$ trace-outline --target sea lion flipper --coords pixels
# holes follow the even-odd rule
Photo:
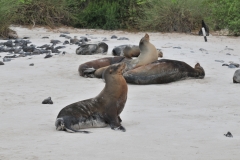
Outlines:
[[[120,116],[118,116],[119,122],[122,122],[122,118],[121,120]]]
[[[94,75],[94,74],[96,70],[95,68],[86,68],[83,72],[84,76],[92,78],[96,77]]]
[[[70,133],[74,133],[77,132],[82,133],[86,133],[87,134],[91,132],[87,131],[80,131],[73,129],[69,127],[69,128],[65,126],[66,131]]]
[[[107,122],[108,120],[109,126],[110,124],[111,129],[115,130],[119,130],[125,132],[126,130],[120,123],[121,118],[119,116],[113,117],[114,116],[109,116]]]
[[[119,130],[123,132],[127,131],[126,130],[123,126],[119,126],[119,127],[113,129],[115,130]]]

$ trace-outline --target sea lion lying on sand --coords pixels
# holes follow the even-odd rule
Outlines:
[[[201,79],[205,77],[205,72],[203,68],[201,67],[199,63],[195,64],[195,68],[193,68],[184,62],[173,60],[161,59],[150,64],[143,66],[137,68],[124,73],[123,75],[126,80],[128,83],[137,84],[159,84],[168,83],[188,78],[197,78]]]

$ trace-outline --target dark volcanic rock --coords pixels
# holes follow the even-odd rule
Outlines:
[[[231,132],[227,132],[227,134],[223,134],[227,137],[229,137],[233,138],[233,134],[232,136]]]
[[[52,102],[51,97],[47,97],[49,98],[43,100],[42,103],[43,104],[53,104],[53,100]]]
[[[116,40],[129,40],[129,39],[125,37],[121,37]]]
[[[119,38],[115,35],[112,35],[111,38],[112,39],[116,39]]]
[[[4,65],[5,64],[1,61],[0,60],[0,65]]]

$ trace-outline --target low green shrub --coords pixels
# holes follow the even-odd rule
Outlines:
[[[119,23],[117,17],[117,12],[118,10],[117,5],[119,5],[115,2],[101,1],[93,1],[89,2],[86,8],[82,11],[80,15],[78,15],[79,20],[80,24],[78,24],[82,27],[88,28],[109,29],[118,29],[119,27]]]
[[[207,16],[209,22],[214,30],[227,29],[234,35],[240,35],[240,1],[238,0],[205,0],[205,5],[208,6],[209,10],[209,14]]]
[[[145,6],[144,9],[144,15],[143,19],[141,16],[138,20],[138,23],[139,29],[144,30],[151,30],[165,32],[174,32],[172,31],[181,32],[190,32],[191,30],[198,29],[200,26],[202,18],[203,20],[205,10],[203,6],[202,5],[203,0],[152,0],[150,8],[149,6]]]
[[[56,26],[60,24],[69,24],[71,20],[70,14],[65,10],[64,2],[66,2],[63,0],[23,0],[19,1],[21,2],[13,17],[13,23],[23,25],[46,25],[52,27]]]

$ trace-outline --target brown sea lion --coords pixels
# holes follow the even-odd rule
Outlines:
[[[112,50],[112,54],[115,56],[125,56],[127,58],[131,59],[133,57],[138,57],[140,54],[140,50],[139,46],[135,45],[121,45],[116,47]],[[159,49],[157,49],[158,55],[158,57],[163,57],[163,54],[161,50]]]
[[[157,50],[154,45],[149,42],[149,36],[148,34],[144,34],[146,35],[141,39],[139,43],[140,55],[135,59],[133,59],[130,63],[130,67],[128,64],[128,69],[126,70],[131,70],[132,68],[136,68],[143,65],[149,64],[153,62],[158,60],[158,55]]]
[[[158,54],[156,49],[154,45],[152,45],[149,41],[149,36],[148,34],[144,34],[146,35],[140,40],[139,44],[140,54],[136,59],[130,60],[125,59],[120,62],[124,62],[123,61],[126,63],[126,67],[124,71],[125,72],[134,68],[136,68],[142,65],[145,65],[153,62],[157,60],[158,58]],[[94,76],[91,77],[102,78],[103,73],[107,67],[108,66],[103,66],[103,68],[101,68],[97,69],[94,67],[92,67],[96,69],[97,70],[91,70],[94,72]]]
[[[78,71],[80,76],[89,77],[94,77],[93,72],[98,69],[104,67],[114,64],[122,62],[125,57],[121,56],[117,57],[108,57],[95,60],[84,63],[79,66]]]
[[[202,79],[205,75],[204,69],[201,67],[199,63],[195,64],[195,68],[193,68],[184,62],[173,60],[161,59],[150,64],[142,66],[124,73],[123,75],[126,80],[128,83],[137,84],[159,84],[168,83],[188,78],[189,77]]]
[[[131,59],[133,57],[138,57],[140,54],[140,50],[138,46],[134,45],[132,46],[126,46],[123,50],[123,55],[127,58]]]
[[[123,51],[124,56],[127,58],[131,59],[133,57],[138,57],[140,54],[140,50],[138,46],[131,46],[133,47],[126,46]],[[161,50],[159,49],[157,49],[157,53],[158,57],[163,57],[163,54]]]
[[[104,75],[106,84],[104,88],[100,93],[100,94],[93,98],[77,102],[69,105],[62,109],[58,115],[55,124],[57,130],[64,130],[70,132],[79,132],[88,133],[85,131],[78,131],[84,128],[101,127],[105,127],[110,124],[111,129],[125,131],[125,128],[120,124],[121,120],[119,116],[123,109],[125,105],[127,99],[127,95],[128,89],[127,84],[122,74],[123,70],[125,67],[125,63],[120,63],[118,64],[112,65],[105,70]]]

